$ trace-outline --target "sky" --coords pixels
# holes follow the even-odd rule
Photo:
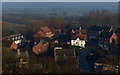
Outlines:
[[[0,0],[3,2],[119,2],[120,0]]]

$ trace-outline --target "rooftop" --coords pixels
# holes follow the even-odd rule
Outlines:
[[[48,26],[44,27],[41,27],[41,29],[44,33],[51,32],[51,31],[48,27]]]
[[[11,50],[15,50],[19,47],[18,46],[14,41],[10,47]]]
[[[39,41],[41,42],[38,42],[34,45],[32,49],[34,50],[32,51],[36,54],[39,54],[43,52],[47,51],[47,45],[49,44],[43,41]]]
[[[78,38],[82,40],[85,40],[86,38],[86,34],[83,34],[79,33],[77,34],[73,34],[71,37],[72,40],[76,40]]]
[[[109,32],[108,31],[104,31],[98,36],[101,37],[106,38],[110,38],[114,32],[113,31]]]

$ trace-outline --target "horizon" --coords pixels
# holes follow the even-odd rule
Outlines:
[[[52,13],[56,13],[60,15],[63,13],[67,13],[71,15],[82,15],[87,13],[91,11],[98,10],[106,10],[114,13],[118,12],[118,3],[116,2],[3,2],[2,5],[3,10],[3,14],[8,13],[22,13],[24,12],[37,13],[47,14]]]

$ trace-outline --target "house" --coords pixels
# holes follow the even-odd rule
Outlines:
[[[113,43],[117,43],[117,36],[115,32],[113,31],[110,32],[105,31],[101,32],[101,34],[99,36],[99,40],[98,41],[99,47],[100,47],[107,50],[109,49],[109,45]]]
[[[21,40],[16,40],[15,42],[14,40],[10,47],[10,50],[16,50],[18,48],[18,44],[22,43],[21,42]]]
[[[44,33],[46,37],[50,38],[54,35],[50,29],[49,30],[48,26],[44,27],[41,27],[41,29]]]
[[[61,29],[54,29],[52,30],[54,34],[54,37],[53,35],[52,39],[54,42],[55,43],[59,43],[58,38],[60,37],[61,33]]]
[[[13,42],[10,47],[10,50],[16,50],[18,47],[18,45],[14,42]]]
[[[94,64],[95,73],[96,72],[100,72],[109,70],[108,69],[107,65],[106,67],[107,64],[105,60],[106,59],[101,59],[97,60]]]
[[[46,37],[44,33],[41,31],[39,31],[33,35],[33,38],[37,39],[40,38]]]
[[[88,28],[87,31],[87,39],[94,39],[98,40],[98,38],[101,33],[101,32],[105,31],[108,32],[112,31],[112,27],[99,26],[92,26]]]
[[[34,43],[36,44],[34,44],[32,49],[34,53],[38,55],[42,53],[47,51],[47,49],[48,43],[41,40],[42,41],[36,42]]]
[[[49,28],[48,26],[44,27],[41,27],[33,36],[33,38],[38,39],[47,37],[48,38],[54,37],[53,36],[54,34],[52,32]]]
[[[75,49],[64,49],[61,47],[55,47],[54,50],[54,56],[55,60],[59,59],[60,58],[71,57],[75,58],[73,57],[76,57],[76,53]]]
[[[85,30],[76,30],[75,34],[72,34],[71,37],[71,45],[74,46],[79,46],[85,48],[86,40],[86,34]]]
[[[105,57],[107,58],[104,58],[96,60],[94,64],[94,68],[95,72],[108,72],[106,71],[113,73],[111,72],[116,73],[117,73],[119,69],[118,70],[117,64],[113,64],[115,65],[111,64],[112,61],[109,61],[113,59],[111,58]]]
[[[20,40],[16,40],[18,41],[13,41],[13,42],[10,47],[10,50],[14,50],[17,51],[18,54],[20,54],[20,52],[19,45],[20,47],[19,43],[20,45],[22,41]]]
[[[62,44],[67,44],[65,43],[70,42],[71,36],[71,34],[67,33],[69,34],[62,34],[58,35],[58,37],[54,39],[57,41]]]

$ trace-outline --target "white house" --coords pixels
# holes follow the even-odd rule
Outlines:
[[[73,34],[71,37],[71,45],[74,46],[79,46],[83,48],[85,48],[86,40],[86,32],[82,30],[78,30],[77,33]]]
[[[84,39],[80,39],[78,38],[76,39],[72,39],[71,41],[71,45],[74,46],[79,46],[85,48],[85,44],[86,44]]]

